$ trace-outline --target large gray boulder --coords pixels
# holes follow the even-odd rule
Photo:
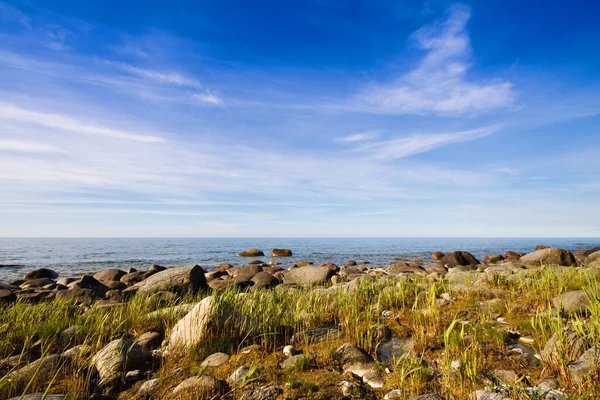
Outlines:
[[[583,289],[574,291],[566,292],[553,298],[552,301],[553,306],[558,309],[561,309],[563,313],[568,314],[583,313],[587,311],[590,304],[590,301],[588,296]]]
[[[318,285],[327,283],[332,276],[337,272],[337,268],[330,266],[324,265],[315,267],[309,266],[291,269],[282,273],[283,277],[283,281],[285,284],[300,285]]]
[[[222,333],[226,326],[231,329],[227,329],[227,334],[233,336],[239,336],[251,326],[249,321],[233,310],[226,304],[218,301],[214,296],[208,296],[194,306],[172,329],[168,340],[167,351],[186,351],[193,347],[198,345],[217,334]]]
[[[439,260],[439,264],[448,268],[459,266],[477,265],[481,263],[476,259],[471,253],[464,251],[453,251],[445,255]]]
[[[568,250],[556,248],[547,248],[532,252],[523,256],[519,259],[519,263],[528,266],[554,265],[561,266],[573,266],[577,263],[573,254]]]
[[[137,288],[139,293],[146,293],[166,289],[181,291],[190,290],[196,291],[208,288],[205,276],[206,271],[197,265],[186,266],[169,268],[160,272],[153,274],[135,285],[131,288]]]
[[[117,339],[112,341],[94,355],[92,359],[92,363],[98,371],[101,379],[100,385],[103,385],[122,380],[126,372],[131,370],[140,369],[144,364],[152,359],[151,353],[138,344],[131,340],[127,339]]]

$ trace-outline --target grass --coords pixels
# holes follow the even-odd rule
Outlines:
[[[412,351],[390,362],[375,365],[384,377],[384,389],[362,391],[363,398],[380,398],[391,389],[398,389],[405,398],[435,391],[447,399],[465,399],[474,391],[490,385],[492,371],[498,369],[513,370],[533,384],[546,376],[555,376],[570,398],[595,398],[589,393],[600,393],[600,381],[591,378],[579,386],[573,385],[567,371],[570,343],[575,338],[591,345],[600,343],[600,299],[597,270],[555,267],[543,267],[512,274],[489,272],[469,275],[469,284],[493,293],[498,300],[490,301],[482,291],[455,291],[447,280],[429,280],[425,277],[363,279],[338,289],[277,287],[273,290],[261,290],[244,293],[230,289],[214,294],[217,306],[247,316],[253,322],[242,338],[234,338],[233,319],[211,338],[192,350],[178,357],[167,357],[155,367],[154,376],[160,379],[159,398],[167,397],[182,379],[170,377],[175,369],[182,368],[187,377],[205,373],[224,381],[239,366],[262,367],[261,374],[232,389],[228,397],[237,398],[249,389],[272,383],[282,389],[286,398],[340,398],[340,381],[346,380],[334,350],[340,345],[349,342],[372,353],[381,340],[379,327],[386,326],[401,338],[412,338]],[[73,399],[87,399],[96,388],[98,378],[90,363],[92,355],[113,339],[125,337],[134,338],[148,331],[158,331],[167,335],[181,316],[173,312],[151,317],[147,315],[158,309],[198,302],[209,293],[188,293],[160,304],[150,295],[137,295],[127,301],[107,307],[84,308],[71,302],[57,300],[38,304],[17,303],[0,309],[0,399],[32,392],[69,393]],[[310,359],[310,363],[285,372],[279,366],[284,357],[281,351],[295,333],[318,327],[331,327],[341,330],[341,336],[322,342],[301,345],[301,349]],[[507,355],[506,345],[516,342],[515,331],[535,339],[535,351],[540,352],[551,338],[556,337],[559,357],[535,366],[524,365],[522,360]],[[87,349],[74,362],[65,362],[45,375],[41,369],[33,372],[30,378],[20,382],[9,381],[7,375],[41,356],[61,353],[75,345],[85,345]],[[558,294],[577,289],[584,289],[590,298],[590,314],[563,316],[551,309],[550,300]],[[208,371],[199,365],[205,357],[218,350],[233,355],[227,364]],[[511,399],[532,399],[537,397],[523,390],[524,378],[504,386]],[[118,386],[116,391],[121,399],[135,398],[139,384]],[[72,326],[78,327],[74,337],[68,338],[60,333]],[[247,353],[240,351],[251,344],[259,344],[259,350]],[[449,293],[452,300],[448,304],[437,301],[443,293]],[[499,315],[510,325],[497,322]]]

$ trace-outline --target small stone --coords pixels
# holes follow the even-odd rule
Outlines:
[[[237,370],[232,373],[228,378],[231,383],[235,385],[238,385],[248,380],[248,379],[252,379],[258,377],[262,372],[262,367],[251,368],[247,366],[240,366]]]
[[[230,358],[228,354],[220,352],[216,353],[214,353],[209,356],[201,363],[201,367],[217,368],[227,363]]]
[[[283,352],[284,355],[289,358],[297,354],[297,351],[294,346],[290,345],[288,345],[284,347]]]
[[[160,384],[160,383],[159,379],[151,379],[141,384],[141,385],[138,390],[137,395],[139,397],[145,398],[146,397],[151,397],[157,390]]]
[[[281,390],[275,386],[271,385],[267,386],[263,386],[255,389],[250,392],[245,393],[239,400],[274,400],[278,397],[281,392]]]
[[[375,371],[370,371],[366,373],[365,373],[362,378],[364,383],[373,388],[376,389],[382,388],[384,384],[384,382],[383,378],[380,374]]]

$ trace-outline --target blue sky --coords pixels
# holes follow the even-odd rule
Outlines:
[[[500,236],[555,236],[600,237],[600,13],[598,1],[484,1],[459,3],[447,1],[271,1],[119,2],[0,0],[0,236],[265,236],[269,237]]]

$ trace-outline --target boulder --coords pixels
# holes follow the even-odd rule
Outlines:
[[[208,288],[205,276],[205,271],[198,265],[185,266],[170,268],[154,274],[133,286],[138,289],[138,293],[147,293],[167,289],[181,291],[191,290],[196,291]],[[127,291],[131,289],[130,287]]]
[[[228,391],[226,383],[207,375],[203,375],[198,377],[192,377],[185,380],[175,387],[172,393],[172,398],[199,399],[204,399],[221,398],[221,395]]]
[[[564,293],[553,298],[552,303],[555,308],[562,310],[563,313],[568,314],[583,313],[587,312],[590,304],[589,298],[586,293],[582,290],[577,290]]]
[[[356,266],[357,264],[358,263],[354,260],[348,260],[346,263],[347,266]]]
[[[264,256],[263,250],[262,252],[261,250],[254,248],[250,248],[252,249],[248,249],[237,254],[237,256],[242,257],[260,257]]]
[[[347,342],[335,350],[335,352],[342,363],[344,372],[351,372],[355,375],[362,377],[368,372],[372,371],[374,367],[374,360],[363,350]]]
[[[55,279],[59,277],[58,273],[50,269],[44,268],[40,269],[39,269],[28,272],[24,277],[25,280],[39,279],[42,278]]]
[[[108,269],[106,270],[100,271],[93,275],[94,278],[99,281],[106,282],[119,281],[125,274],[126,276],[126,272],[118,269]]]
[[[92,363],[98,371],[101,380],[100,385],[106,385],[123,379],[127,371],[138,369],[145,363],[151,360],[152,356],[151,353],[138,344],[128,339],[117,339],[112,341],[94,355],[92,359]]]
[[[272,275],[267,272],[262,271],[253,276],[251,280],[254,284],[253,289],[260,288],[272,288],[276,286],[280,283],[279,280]]]
[[[586,267],[600,267],[600,251],[596,251],[596,252],[589,254],[585,259],[584,263]]]
[[[56,283],[51,279],[49,278],[36,278],[28,280],[27,280],[20,285],[21,290],[22,289],[35,288],[41,288],[47,285]]]
[[[439,252],[436,252],[432,253],[431,258],[434,260],[441,260],[445,255],[444,253],[437,251]]]
[[[48,355],[30,363],[23,367],[15,371],[10,372],[2,379],[5,379],[15,386],[19,386],[27,383],[33,379],[34,377],[39,380],[43,380],[50,376],[51,374],[56,372],[61,365],[65,360],[62,356],[55,354],[51,355]]]
[[[271,254],[272,257],[291,257],[292,255],[292,251],[289,249],[272,249]]]
[[[298,285],[321,285],[329,282],[329,279],[336,273],[339,268],[335,268],[328,266],[319,266],[317,267],[308,266],[291,269],[283,272],[283,281],[285,284]]]
[[[9,304],[14,302],[17,300],[17,296],[10,290],[6,289],[0,289],[0,304]]]
[[[8,400],[62,400],[66,399],[66,395],[60,394],[37,393],[34,393],[30,394],[14,397]]]
[[[585,351],[586,347],[589,346],[588,342],[583,338],[579,336],[577,332],[569,328],[565,328],[562,334],[563,340],[555,333],[548,341],[540,353],[542,361],[547,364],[560,365],[565,361],[578,359]]]
[[[233,336],[239,336],[251,326],[249,321],[233,310],[226,304],[217,302],[216,298],[212,296],[208,296],[194,306],[172,329],[169,337],[168,350],[181,350],[185,351],[204,342],[215,334],[223,331],[226,323],[230,324],[231,332],[228,333]]]
[[[143,271],[134,271],[129,273],[128,273],[120,278],[120,281],[126,284],[127,285],[134,285],[142,281],[151,275],[150,273]]]
[[[241,366],[233,372],[227,379],[236,386],[241,384],[250,379],[253,379],[260,376],[262,373],[262,367],[252,368],[245,366]]]
[[[556,265],[561,266],[572,266],[576,265],[576,260],[574,256],[570,251],[557,248],[545,248],[547,249],[538,250],[523,256],[519,259],[520,263],[527,266]]]
[[[506,259],[505,258],[503,255],[499,254],[489,254],[491,255],[486,255],[484,258],[484,262],[492,264],[496,264]]]
[[[543,245],[537,245],[535,248],[536,252],[537,250],[541,250],[546,249],[551,247],[544,245]]]
[[[481,263],[476,259],[471,253],[464,251],[454,251],[447,254],[439,260],[439,264],[449,268],[458,266],[462,266],[477,265]]]
[[[137,396],[141,398],[155,398],[152,396],[154,396],[160,385],[160,383],[159,379],[151,379],[141,384],[137,392]]]
[[[245,265],[247,266],[242,266],[234,267],[228,270],[229,275],[233,277],[242,276],[248,276],[249,278],[247,279],[250,279],[255,275],[263,270],[263,268],[259,265]]]
[[[600,252],[600,245],[599,247],[595,247],[591,249],[584,251],[583,254],[586,258],[587,257],[596,252]]]
[[[281,368],[285,370],[296,369],[300,369],[300,370],[304,369],[308,365],[310,360],[302,354],[296,354],[284,360],[281,365]]]
[[[567,370],[571,379],[575,385],[579,386],[583,384],[592,377],[592,374],[596,373],[600,367],[600,346],[596,345],[588,350],[577,360],[571,361],[567,364]]]
[[[154,349],[158,348],[163,339],[162,335],[158,332],[146,332],[138,337],[136,341],[139,345],[146,349]]]

